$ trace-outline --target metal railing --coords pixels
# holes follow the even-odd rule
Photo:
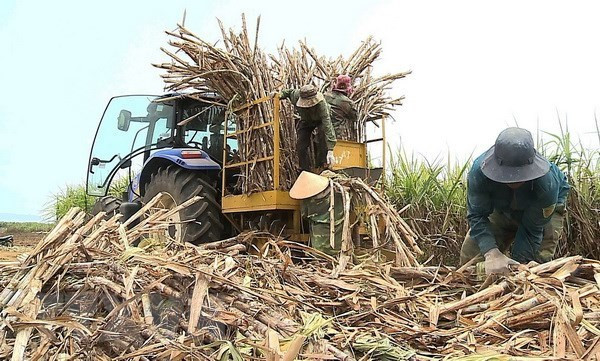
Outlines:
[[[280,185],[280,101],[278,93],[274,96],[267,96],[257,99],[231,111],[233,114],[237,114],[245,109],[248,113],[252,107],[265,102],[269,101],[273,98],[273,112],[271,121],[247,128],[238,130],[232,133],[228,133],[228,126],[224,126],[223,168],[222,169],[222,196],[226,196],[226,173],[228,169],[244,167],[243,175],[247,176],[250,171],[249,166],[260,162],[273,161],[273,190],[278,190]],[[266,127],[273,127],[273,154],[265,157],[252,159],[229,164],[227,162],[227,140],[233,138],[237,139],[238,136]],[[225,119],[229,119],[226,115]]]

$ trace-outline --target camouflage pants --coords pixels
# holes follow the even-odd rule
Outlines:
[[[549,223],[544,228],[543,238],[538,253],[534,254],[532,245],[526,244],[514,244],[512,252],[514,259],[520,261],[535,261],[540,263],[547,262],[553,259],[558,241],[563,230],[565,214],[565,209],[564,205],[557,205]],[[489,217],[493,234],[500,251],[506,253],[514,242],[515,235],[520,224],[499,212],[494,212]],[[460,255],[460,262],[462,266],[473,258],[478,257],[477,263],[484,260],[481,254],[477,242],[470,235],[470,229],[462,245]]]
[[[343,218],[341,222],[336,222],[335,227],[334,248],[331,247],[330,240],[330,225],[325,223],[311,223],[310,241],[312,247],[331,256],[336,256],[339,252],[341,248],[342,238]]]
[[[310,243],[312,247],[330,255],[334,256],[338,254],[341,248],[343,228],[344,214],[343,202],[341,193],[335,191],[334,202],[334,247],[332,248],[330,242],[331,235],[330,212],[330,198],[328,193],[321,197],[314,197],[307,199],[302,202],[302,214],[310,221]],[[327,189],[325,192],[329,192]]]

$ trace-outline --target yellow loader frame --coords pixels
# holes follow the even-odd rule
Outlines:
[[[285,213],[291,213],[285,232],[289,237],[305,239],[302,227],[300,201],[290,198],[289,192],[280,189],[280,111],[281,101],[277,93],[274,97],[266,96],[255,100],[233,110],[234,114],[273,99],[273,120],[248,129],[237,129],[232,133],[228,133],[226,122],[224,128],[224,140],[222,176],[222,213],[232,221],[232,215],[238,214],[242,217],[249,212],[266,212],[281,211]],[[236,138],[240,135],[264,127],[273,127],[273,154],[263,158],[249,160],[227,165],[227,140]],[[226,194],[226,173],[233,168],[241,168],[243,174],[248,174],[252,165],[260,162],[273,162],[273,186],[272,190],[253,193],[249,195],[244,194],[238,195]],[[382,123],[382,137],[363,142],[355,142],[343,140],[338,140],[334,149],[334,155],[337,161],[332,170],[337,170],[354,167],[367,168],[367,143],[383,141],[383,164],[385,173],[385,118]]]

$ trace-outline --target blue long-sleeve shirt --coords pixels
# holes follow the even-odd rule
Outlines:
[[[519,225],[515,237],[515,244],[513,248],[513,258],[520,262],[530,261],[530,255],[538,252],[544,232],[544,227],[550,220],[552,211],[557,204],[565,204],[570,187],[565,176],[556,165],[550,162],[550,170],[542,177],[526,182],[520,187],[514,190],[504,184],[493,181],[485,176],[481,170],[481,163],[484,159],[485,153],[475,160],[468,175],[467,196],[467,216],[470,228],[470,235],[478,243],[481,254],[498,247],[488,217],[494,211],[500,212],[511,219],[517,221]],[[514,250],[530,250],[526,252],[515,251]]]

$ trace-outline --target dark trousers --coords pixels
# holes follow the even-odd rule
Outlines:
[[[318,128],[315,144],[315,168],[322,166],[326,163],[326,159],[327,151],[325,134],[319,124],[307,124],[306,122],[301,121],[298,123],[296,151],[298,155],[300,168],[305,171],[312,171],[313,169],[311,162],[311,144],[312,134],[315,129]]]
[[[552,215],[550,221],[544,227],[543,238],[537,254],[533,253],[533,247],[529,244],[513,244],[515,235],[519,227],[519,223],[510,219],[501,213],[496,211],[492,213],[489,217],[492,233],[493,233],[499,250],[504,253],[508,251],[511,245],[513,245],[511,256],[514,260],[521,262],[535,261],[539,263],[547,262],[553,259],[563,229],[565,216],[565,205],[559,204]],[[470,236],[470,232],[468,232],[461,247],[460,260],[461,265],[465,264],[474,257],[478,257],[478,262],[484,261],[483,255],[481,255],[477,242]]]

